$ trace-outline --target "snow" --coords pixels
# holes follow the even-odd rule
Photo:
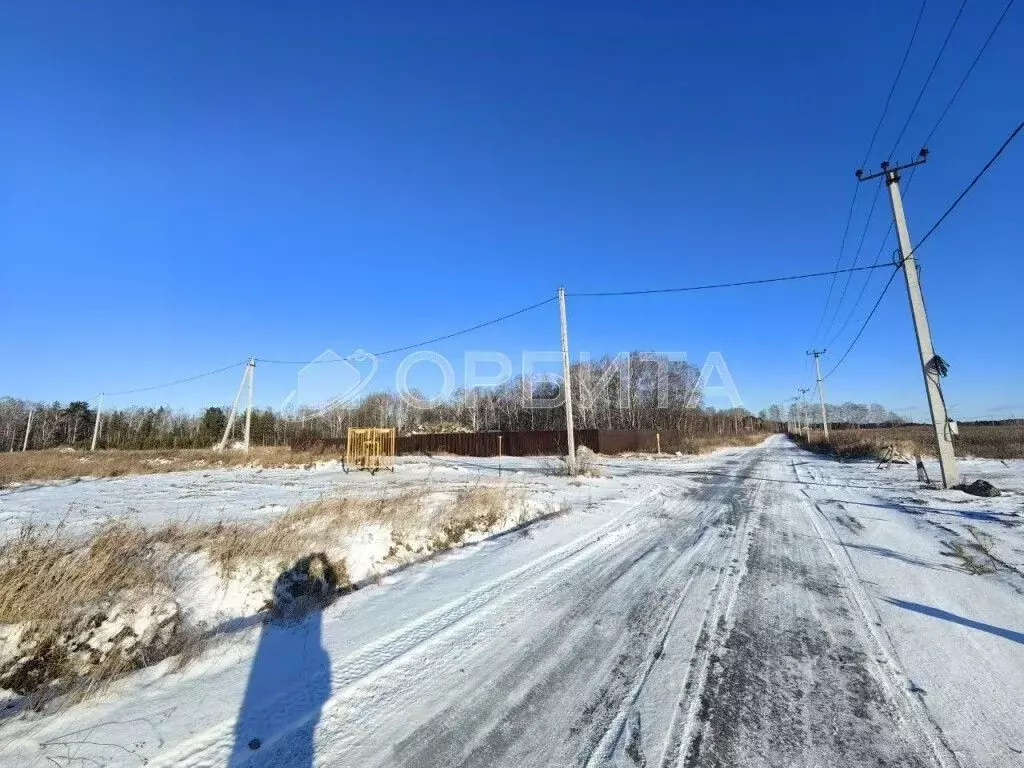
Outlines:
[[[0,720],[0,764],[202,765],[515,766],[570,765],[852,765],[859,764],[1020,766],[1024,740],[1024,461],[966,460],[961,472],[992,481],[1005,495],[985,499],[920,487],[913,465],[878,469],[873,462],[836,463],[776,437],[753,449],[728,449],[702,458],[596,458],[605,477],[572,479],[554,474],[548,459],[503,459],[500,480],[496,460],[447,458],[401,462],[393,475],[344,474],[334,469],[178,473],[18,490],[0,495],[0,535],[9,535],[23,519],[56,522],[73,503],[83,530],[114,514],[154,524],[173,518],[260,518],[321,495],[429,485],[440,493],[475,483],[506,483],[522,493],[524,507],[478,543],[396,570],[298,623],[247,621],[247,596],[203,592],[205,563],[194,562],[193,611],[220,598],[238,614],[201,655],[178,673],[167,661],[121,680],[98,697],[44,714],[21,714]],[[392,536],[379,526],[365,526],[348,544],[352,567],[371,576]],[[992,572],[971,573],[953,552],[956,544]],[[524,527],[509,526],[557,507],[563,512]]]

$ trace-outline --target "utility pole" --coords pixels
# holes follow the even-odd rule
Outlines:
[[[243,390],[250,375],[251,367],[254,363],[251,357],[249,362],[247,362],[245,370],[234,400],[231,409],[224,433],[221,441],[214,449],[219,451],[224,450],[232,430],[236,415],[238,406]]]
[[[901,170],[926,163],[929,150],[922,148],[918,159],[904,166],[890,167],[888,162],[881,163],[881,171],[865,177],[860,169],[856,174],[858,179],[862,181],[884,176],[888,188],[895,227],[897,231],[901,259],[916,337],[919,356],[937,443],[944,488],[949,488],[958,484],[958,473],[952,439],[956,426],[949,418],[942,394],[940,380],[946,369],[945,363],[934,352],[917,266],[904,212],[899,184]]]
[[[101,419],[103,396],[102,391],[99,395],[92,439],[91,444],[90,451],[95,451],[101,424]]]
[[[561,347],[563,367],[563,377],[564,399],[567,434],[567,467],[570,475],[576,475],[576,464],[570,371],[570,360],[568,342],[565,297],[564,287],[559,287],[558,291],[561,337]]]
[[[29,442],[32,425],[34,410],[30,409],[28,416],[26,431],[23,444],[22,452],[26,452]]]
[[[806,394],[809,390],[809,388],[798,388],[798,390],[801,394],[801,411],[804,420],[805,434],[806,439],[810,442],[809,418],[807,413]]]
[[[244,432],[245,451],[248,453],[250,448],[250,439],[253,393],[253,382],[255,366],[255,359],[251,357],[247,365],[248,379],[248,396]]]
[[[816,376],[821,412],[824,436],[826,442],[829,437],[829,431],[827,419],[827,415],[823,385],[823,380],[820,367],[820,355],[824,354],[827,350],[823,349],[819,350],[808,351],[807,355],[813,355],[815,360]]]

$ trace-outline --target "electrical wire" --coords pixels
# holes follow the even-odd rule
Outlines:
[[[107,396],[113,396],[146,392],[186,383],[214,375],[239,367],[248,363],[248,359],[217,369],[185,378],[145,387],[111,392],[103,392],[102,395]]]
[[[860,267],[770,278],[724,283],[700,285],[683,287],[624,291],[594,292],[570,293],[566,295],[577,298],[630,296],[686,292],[757,285],[799,280],[834,275],[853,271],[853,272],[869,270],[879,268],[876,266],[864,266]]]
[[[568,295],[576,297],[607,297],[644,295],[685,292],[775,283],[878,269],[887,265],[877,263],[877,258],[875,264],[838,270],[745,281],[684,287],[630,291],[573,293]],[[1024,121],[1021,121],[993,155],[920,240],[907,257],[916,253],[991,168],[1009,145],[1024,129]],[[542,301],[487,321],[448,334],[424,341],[375,353],[377,357],[404,351],[454,338],[528,312],[555,301],[557,297],[551,297]],[[113,396],[146,392],[191,382],[221,373],[246,364],[249,360],[243,360],[220,368],[184,378],[145,387],[102,393],[108,396]],[[841,365],[860,338],[877,309],[894,278],[897,268],[893,272],[857,334],[838,362],[823,378],[827,378]],[[315,361],[285,361],[254,358],[257,362],[272,364],[308,364],[312,362],[335,362],[339,360]]]
[[[912,33],[906,47],[902,60],[892,84],[884,105],[882,113],[873,133],[868,149],[862,162],[861,167],[866,165],[881,127],[887,114],[891,101],[908,59],[919,29],[928,0],[924,0],[918,13]]]
[[[959,204],[992,166],[1009,145],[1024,129],[1024,121],[1022,121],[1011,133],[995,153],[926,233],[912,250],[911,253],[915,253],[937,229]]]
[[[851,225],[858,193],[861,185],[858,182],[854,188],[854,194],[852,197],[840,245],[835,264],[833,268],[835,270],[839,269]],[[813,340],[817,340],[821,331],[823,323],[829,308],[836,280],[834,276],[830,281],[825,303],[815,329]]]
[[[885,101],[882,112],[872,134],[864,159],[859,166],[864,167],[867,163],[887,114],[896,89],[906,65],[920,26],[928,0],[923,0],[900,64],[898,68]],[[841,262],[851,223],[860,186],[859,182],[855,187],[841,243],[834,270],[838,270]],[[821,333],[821,328],[830,306],[835,284],[835,277],[833,277],[826,297],[826,301],[814,333],[813,340],[817,341]],[[837,304],[836,313],[839,308]]]
[[[875,191],[860,239],[850,267],[856,267],[858,263],[863,249],[864,243],[870,227],[874,212],[876,208],[881,189],[881,185],[877,185]],[[852,272],[847,272],[841,293],[837,302],[831,319],[828,324],[821,333],[822,337],[826,336],[835,324],[839,316],[840,310],[847,294],[852,276]]]
[[[883,288],[874,305],[855,336],[841,358],[823,378],[828,378],[845,360],[860,339],[864,331],[880,305],[896,274],[910,256],[914,255],[953,211],[992,166],[1010,144],[1024,129],[1023,120],[1011,133],[995,153],[936,221],[902,262],[896,267]]]
[[[925,140],[922,146],[928,145],[963,88],[969,79],[972,73],[1012,6],[1015,0],[1008,0],[1007,4],[963,77]]]
[[[865,279],[854,303],[842,324],[831,338],[824,346],[831,347],[840,338],[855,314],[863,299],[872,276],[868,274]],[[873,263],[877,265],[882,265],[881,256],[893,228],[891,221],[889,227],[881,243]]]
[[[836,364],[822,378],[827,379],[839,368],[856,345],[870,321],[876,312],[896,275],[899,271],[899,267],[894,268],[871,310],[853,339]]]
[[[955,16],[951,25],[921,88],[902,127],[899,132],[891,150],[888,156],[893,157],[928,87],[966,6],[968,0],[963,0]]]
[[[487,321],[454,332],[430,339],[399,347],[371,353],[375,357],[380,357],[425,346],[460,336],[528,312],[555,301],[558,296],[554,296],[542,301]],[[334,358],[326,360],[275,360],[260,358],[256,358],[257,362],[268,364],[304,365],[315,363],[331,363],[340,362],[349,358]]]
[[[856,299],[845,319],[833,336],[823,345],[826,347],[832,347],[848,326],[861,303],[871,280],[872,274],[866,275]],[[882,263],[881,258],[889,237],[892,233],[895,224],[890,220],[887,230],[881,241],[873,263],[877,265]],[[920,166],[915,166],[910,169],[906,183],[902,185],[901,194],[906,199],[913,181],[914,175]],[[894,255],[898,258],[898,252]]]

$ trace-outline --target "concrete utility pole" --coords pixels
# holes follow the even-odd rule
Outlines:
[[[788,399],[791,405],[790,407],[790,414],[788,430],[791,434],[795,432],[798,436],[801,429],[802,423],[799,408],[799,396],[795,396]],[[795,417],[795,429],[794,426],[794,415]]]
[[[99,393],[96,415],[90,450],[91,451],[95,451],[100,430],[101,424],[101,417],[103,397],[103,393]]]
[[[801,411],[804,420],[805,436],[808,441],[810,441],[809,418],[807,413],[806,394],[809,390],[809,388],[798,388],[798,390],[801,394]]]
[[[28,416],[26,431],[23,444],[22,452],[26,451],[29,443],[34,411],[33,409],[30,409]]]
[[[921,366],[938,447],[939,457],[944,487],[949,488],[958,484],[958,474],[952,438],[956,425],[949,419],[943,397],[940,384],[941,370],[945,367],[940,358],[935,355],[916,263],[906,221],[899,184],[901,170],[922,164],[927,160],[928,149],[921,149],[918,160],[908,164],[891,168],[888,162],[881,163],[881,172],[866,176],[859,169],[856,176],[862,181],[884,176],[888,188],[895,227],[897,231],[901,259],[915,331]]]
[[[253,384],[255,365],[255,359],[251,357],[247,365],[248,379],[248,396],[244,432],[245,450],[248,454],[250,447],[251,417],[252,413],[253,393]]]
[[[255,364],[251,358],[246,367],[234,400],[231,409],[224,433],[221,441],[215,448],[215,450],[224,450],[232,430],[242,392],[250,375],[251,367]]]
[[[827,350],[823,349],[819,350],[810,351],[806,354],[814,356],[815,362],[817,384],[817,388],[819,396],[824,435],[826,441],[829,437],[829,431],[827,419],[827,413],[823,388],[823,380],[820,367],[820,355],[824,354]]]
[[[558,294],[561,334],[561,347],[563,367],[563,376],[564,398],[567,434],[567,467],[570,475],[576,475],[576,464],[570,371],[570,361],[567,332],[567,325],[564,287],[559,287]]]

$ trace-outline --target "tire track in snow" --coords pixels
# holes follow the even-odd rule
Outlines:
[[[699,715],[713,660],[724,645],[731,630],[732,616],[742,580],[746,573],[746,562],[751,538],[749,516],[739,511],[739,524],[735,530],[728,560],[722,564],[716,586],[706,607],[700,631],[694,646],[691,659],[665,739],[658,765],[664,768],[680,765],[690,751],[700,727]],[[731,563],[739,561],[740,568],[733,568]],[[680,712],[685,712],[685,717],[680,717]]]
[[[464,597],[437,608],[424,616],[331,665],[332,697],[323,708],[324,713],[337,704],[344,689],[361,682],[381,671],[421,645],[432,640],[495,601],[507,601],[521,587],[543,577],[545,581],[552,579],[581,559],[587,560],[617,546],[631,534],[637,511],[663,491],[658,488],[597,529],[556,549],[481,587]],[[189,762],[202,766],[223,764],[234,742],[234,723],[221,723],[182,743],[174,750],[153,760],[153,766],[172,765]],[[261,711],[276,712],[282,725],[278,730],[278,738],[300,726],[312,716],[316,708],[301,700],[301,693],[309,681],[302,681],[304,685],[289,689],[262,704]],[[263,738],[261,762],[274,743],[275,736],[270,734]],[[296,716],[282,718],[280,714],[290,709],[296,710]],[[300,701],[294,701],[298,692]]]
[[[862,584],[845,546],[842,555],[838,554],[834,542],[840,540],[833,528],[833,539],[826,536],[817,518],[819,514],[828,522],[828,515],[812,497],[804,486],[799,489],[807,501],[800,505],[834,564],[857,609],[861,635],[866,647],[873,646],[884,661],[880,663],[876,655],[872,655],[875,677],[885,685],[890,701],[907,721],[912,724],[919,738],[939,766],[959,766],[959,761],[946,743],[937,724],[921,701],[911,693],[911,684],[889,643],[880,634],[878,628],[882,626],[881,620]],[[802,479],[794,461],[790,463],[798,481]]]

